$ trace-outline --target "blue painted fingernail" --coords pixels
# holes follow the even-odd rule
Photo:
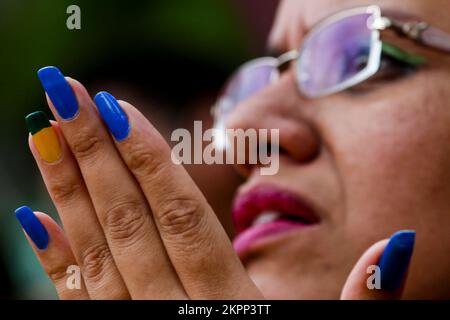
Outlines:
[[[121,141],[128,137],[130,129],[128,118],[127,116],[118,103],[116,99],[112,95],[107,92],[99,92],[94,99],[100,114],[103,119],[107,125],[112,134],[117,141]]]
[[[76,116],[78,111],[78,103],[75,95],[71,87],[59,69],[52,66],[42,68],[38,72],[38,76],[44,88],[56,109],[60,117],[66,120],[70,120]]]
[[[408,269],[413,251],[415,240],[415,231],[399,231],[391,237],[380,259],[379,264],[381,275],[381,288],[384,290],[393,291],[399,288],[401,285]]]
[[[47,248],[49,241],[49,236],[47,231],[43,225],[39,220],[34,213],[28,206],[23,206],[15,210],[15,214],[20,223],[27,234],[32,240],[38,249],[43,250]]]

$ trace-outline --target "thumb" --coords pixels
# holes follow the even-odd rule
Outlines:
[[[348,277],[341,294],[341,299],[345,300],[352,299],[367,300],[396,299],[400,299],[402,294],[410,261],[413,251],[415,239],[415,231],[399,231],[393,235],[390,239],[381,240],[370,247],[362,256],[358,261]]]

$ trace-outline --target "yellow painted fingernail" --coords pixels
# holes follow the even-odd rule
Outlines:
[[[33,141],[41,157],[44,161],[52,163],[60,159],[61,155],[61,149],[59,141],[55,131],[44,112],[40,111],[36,111],[26,116],[25,120],[29,131],[32,135]]]

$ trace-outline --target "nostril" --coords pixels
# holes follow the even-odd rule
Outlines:
[[[287,150],[281,146],[279,148],[279,155],[284,155],[288,154]]]
[[[307,164],[314,161],[317,157],[319,157],[321,150],[320,148],[316,148],[314,151],[309,154],[310,155],[306,157],[301,160],[302,163]]]

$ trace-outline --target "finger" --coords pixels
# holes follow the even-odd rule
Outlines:
[[[90,198],[85,186],[77,164],[72,155],[60,131],[56,122],[50,123],[43,112],[38,111],[27,116],[26,121],[30,132],[29,143],[30,149],[36,161],[48,191],[58,211],[64,225],[76,259],[82,270],[88,291],[92,299],[124,299],[129,298],[129,293],[115,264],[102,229],[98,221]]]
[[[100,93],[95,98],[100,113],[116,139],[116,145],[123,159],[138,181],[150,205],[162,239],[171,260],[190,298],[255,298],[260,297],[256,287],[247,275],[234,250],[223,228],[205,199],[183,167],[172,163],[169,146],[154,127],[132,106],[124,102],[118,103],[110,94]],[[121,128],[131,127],[128,134],[122,134]]]
[[[15,213],[24,230],[26,235],[42,266],[52,281],[57,291],[59,297],[64,300],[85,299],[90,299],[80,274],[73,287],[70,283],[70,273],[67,272],[71,266],[77,267],[77,264],[67,239],[58,225],[48,216],[39,212],[34,213],[30,208],[24,206],[17,209]]]
[[[376,300],[387,299],[400,299],[403,291],[411,256],[413,251],[415,236],[415,232],[411,231],[400,231],[393,235],[390,239],[379,241],[368,249],[359,260],[350,274],[345,284],[341,295],[341,299],[372,299]]]
[[[79,82],[72,79],[65,79],[57,68],[44,68],[41,79],[45,86],[49,82],[51,87],[47,89],[49,105],[58,121],[67,142],[78,164],[99,221],[103,229],[115,262],[127,286],[132,298],[149,298],[153,299],[176,298],[180,299],[185,297],[184,291],[171,264],[152,219],[150,208],[139,186],[123,162],[99,116],[92,100],[85,89]],[[52,88],[55,81],[59,83],[56,91]],[[76,103],[76,112],[72,106]]]

